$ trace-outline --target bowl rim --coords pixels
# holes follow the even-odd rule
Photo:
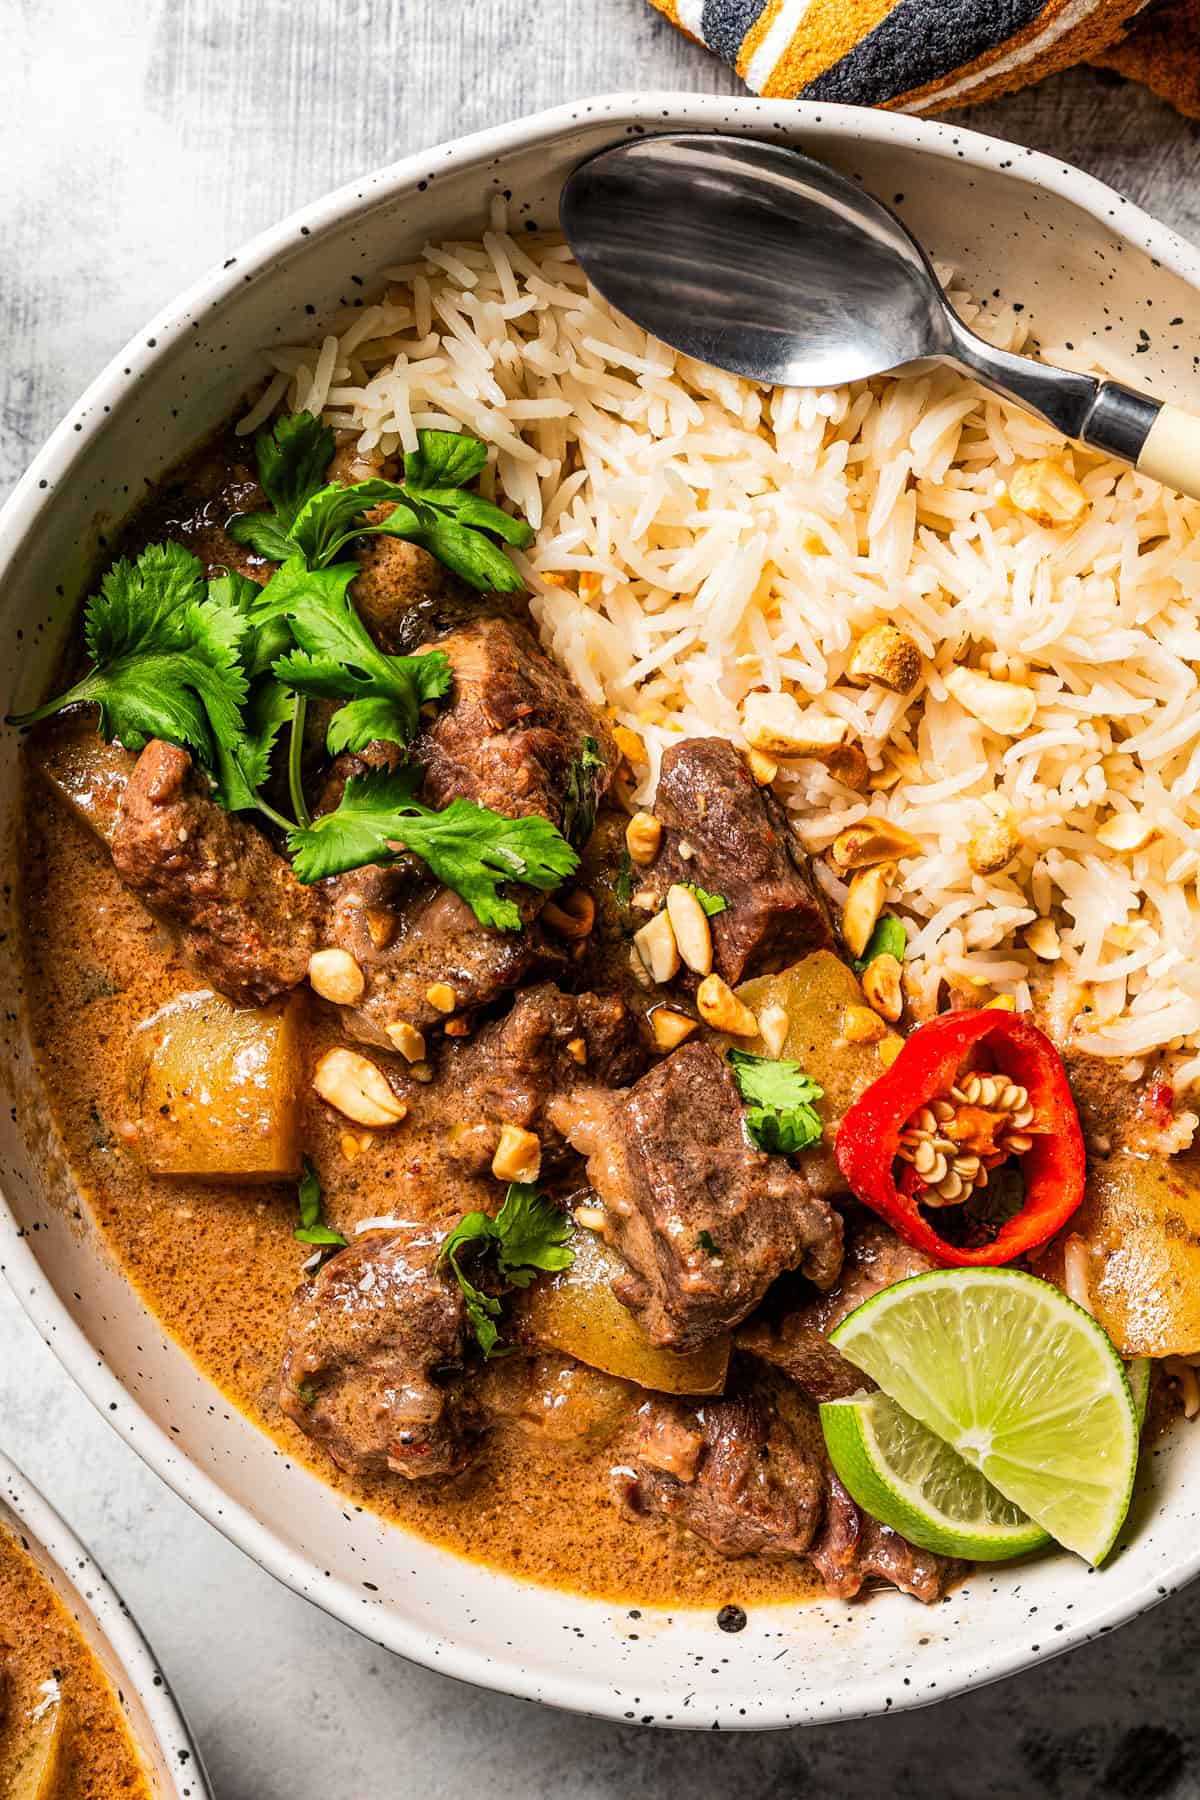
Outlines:
[[[112,357],[51,434],[0,510],[0,576],[81,449],[107,425],[107,411],[172,351],[191,320],[226,300],[293,248],[298,235],[316,237],[439,173],[507,155],[569,134],[584,122],[653,131],[662,117],[678,122],[661,129],[795,130],[804,123],[872,144],[903,144],[935,157],[956,158],[1059,196],[1181,278],[1200,294],[1200,251],[1103,182],[1060,159],[957,124],[854,106],[634,89],[583,98],[411,153],[292,211],[176,295]],[[365,1624],[352,1589],[301,1556],[181,1452],[101,1359],[56,1293],[0,1192],[0,1267],[34,1326],[93,1405],[173,1491],[275,1578],[385,1649],[473,1685],[599,1717],[626,1717],[604,1684],[559,1667],[550,1681],[512,1655],[498,1658],[439,1636],[414,1620],[389,1614],[387,1638],[379,1636],[379,1615]],[[898,1696],[884,1672],[860,1676],[851,1697],[801,1715],[765,1712],[755,1719],[721,1718],[722,1728],[757,1729],[863,1717],[927,1705],[1020,1672],[1147,1611],[1200,1574],[1200,1539],[1193,1554],[1174,1564],[1170,1583],[1153,1573],[1106,1607],[1087,1611],[1036,1653],[1013,1642],[997,1645],[986,1666],[952,1671],[932,1695],[908,1687]]]
[[[75,1601],[73,1620],[90,1649],[98,1632],[107,1640],[129,1691],[135,1694],[146,1715],[175,1800],[211,1800],[211,1792],[200,1754],[166,1675],[135,1618],[102,1567],[53,1506],[18,1466],[0,1451],[0,1528],[24,1533],[52,1565]],[[86,1573],[86,1593],[79,1580]]]

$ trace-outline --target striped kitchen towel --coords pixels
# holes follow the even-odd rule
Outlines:
[[[1200,51],[1200,0],[650,0],[686,33],[731,62],[751,89],[766,96],[893,106],[912,111],[938,110],[998,95],[1089,57],[1135,74],[1187,111],[1200,110],[1196,61]]]

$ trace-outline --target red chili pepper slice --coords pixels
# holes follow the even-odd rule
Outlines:
[[[1086,1163],[1083,1136],[1062,1060],[1050,1040],[1027,1019],[997,1008],[947,1013],[918,1028],[908,1038],[894,1064],[862,1094],[842,1119],[836,1142],[836,1159],[853,1193],[892,1225],[901,1237],[945,1265],[985,1265],[1006,1263],[1048,1239],[1059,1229],[1083,1199]],[[1026,1196],[1022,1210],[1003,1225],[993,1242],[973,1250],[945,1241],[922,1215],[912,1168],[898,1186],[894,1170],[903,1129],[922,1107],[948,1094],[958,1081],[968,1054],[985,1043],[997,1072],[1026,1089],[1035,1117],[1026,1129],[1034,1141],[1020,1161]]]

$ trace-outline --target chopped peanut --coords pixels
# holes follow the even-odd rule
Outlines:
[[[864,994],[873,1010],[890,1023],[899,1020],[903,1007],[903,997],[901,983],[901,964],[896,957],[886,953],[875,957],[866,966],[861,979]]]
[[[957,666],[946,675],[945,684],[950,693],[964,708],[989,728],[1002,735],[1013,737],[1028,729],[1037,711],[1037,699],[1032,689],[1013,682],[993,679],[971,668]]]
[[[436,982],[427,987],[425,995],[427,1003],[437,1011],[447,1014],[452,1013],[457,1005],[457,996],[454,989],[446,982]]]
[[[894,1033],[889,1033],[878,1042],[876,1054],[882,1067],[886,1070],[894,1064],[903,1048],[904,1040],[898,1035]]]
[[[357,1124],[379,1128],[397,1123],[407,1115],[407,1106],[393,1092],[379,1068],[359,1053],[343,1048],[336,1048],[324,1053],[314,1073],[312,1086],[323,1100]]]
[[[669,915],[665,911],[657,914],[634,934],[633,943],[645,968],[656,983],[664,983],[672,979],[679,969],[680,955]]]
[[[638,733],[630,728],[616,723],[612,728],[613,736],[619,750],[630,764],[636,766],[645,765],[648,759],[644,741]]]
[[[790,1028],[790,1018],[785,1008],[776,1004],[766,1006],[759,1016],[760,1034],[770,1057],[778,1058],[781,1054]]]
[[[984,820],[973,829],[968,839],[966,853],[969,867],[976,874],[989,874],[998,872],[1010,862],[1020,847],[1020,837],[1011,813],[1006,810]]]
[[[407,1021],[399,1021],[385,1026],[385,1033],[395,1048],[410,1064],[424,1059],[426,1052],[426,1044],[424,1035]]]
[[[1086,494],[1072,474],[1061,464],[1047,458],[1027,463],[1015,472],[1009,484],[1009,495],[1013,506],[1045,528],[1076,523],[1088,505]]]
[[[587,1061],[587,1048],[585,1040],[581,1037],[577,1037],[568,1041],[566,1045],[566,1052],[578,1066],[585,1066]]]
[[[832,750],[844,743],[849,729],[844,721],[830,716],[805,713],[793,696],[780,692],[772,693],[752,692],[744,699],[742,713],[743,729],[748,743],[752,748],[774,755],[806,756]]]
[[[776,779],[780,766],[777,761],[760,750],[751,749],[746,752],[746,761],[755,783],[760,786],[767,786]]]
[[[1061,955],[1061,945],[1058,931],[1053,921],[1047,918],[1040,918],[1028,927],[1024,934],[1025,943],[1036,956],[1045,961],[1057,961]]]
[[[650,1021],[656,1047],[665,1053],[673,1050],[698,1028],[698,1021],[667,1008],[658,1008],[651,1014]]]
[[[385,908],[369,908],[365,914],[368,933],[373,947],[378,950],[385,948],[392,942],[397,926],[397,914]]]
[[[860,869],[882,861],[898,859],[919,854],[921,847],[919,840],[905,829],[880,817],[869,815],[840,832],[830,847],[831,860],[842,872]]]
[[[708,918],[696,895],[688,888],[680,884],[674,884],[667,890],[666,909],[673,931],[678,952],[685,965],[695,973],[706,976],[711,970],[713,958],[712,938]]]
[[[641,811],[631,818],[626,828],[626,846],[632,862],[640,866],[647,866],[655,860],[661,843],[662,833],[661,823],[653,814]]]
[[[898,694],[907,694],[915,687],[920,677],[921,667],[920,652],[912,639],[891,624],[880,624],[868,630],[858,642],[848,664],[847,677],[853,684],[864,686],[874,682]]]
[[[1006,994],[1001,994],[993,997],[985,1003],[984,1010],[992,1009],[1016,1012],[1016,1002],[1014,996]]]
[[[884,1020],[872,1008],[852,1003],[844,1008],[841,1023],[842,1034],[847,1043],[864,1044],[877,1043],[889,1035]]]
[[[1097,839],[1108,848],[1118,852],[1131,853],[1145,847],[1157,833],[1153,823],[1140,814],[1129,811],[1114,814],[1097,828]]]
[[[447,1020],[444,1029],[445,1036],[452,1038],[464,1038],[471,1035],[472,1027],[470,1019],[461,1015]]]
[[[537,1135],[523,1128],[507,1123],[502,1129],[499,1143],[492,1161],[492,1173],[497,1179],[512,1182],[536,1182],[541,1166],[541,1144]]]
[[[548,900],[542,908],[540,920],[552,934],[567,941],[581,941],[589,935],[593,927],[595,916],[595,902],[586,889],[576,889],[556,900]]]
[[[714,1029],[730,1035],[749,1038],[759,1035],[758,1019],[719,975],[710,974],[700,983],[696,997],[696,1004],[704,1021]]]
[[[880,862],[854,873],[851,879],[842,917],[842,932],[845,944],[852,957],[862,957],[878,919],[888,892],[897,872],[895,862]]]
[[[822,762],[834,780],[856,792],[865,792],[869,785],[871,773],[867,757],[859,745],[847,743],[818,754],[815,759]]]
[[[356,1133],[346,1132],[340,1135],[339,1145],[343,1158],[348,1161],[353,1160],[369,1148],[373,1140],[369,1132]]]
[[[574,1211],[575,1222],[582,1227],[597,1232],[603,1231],[606,1222],[605,1213],[603,1207],[579,1206]]]
[[[365,990],[365,977],[355,958],[343,949],[329,948],[312,953],[309,960],[308,974],[311,987],[323,998],[340,1005],[355,1005],[362,997]]]

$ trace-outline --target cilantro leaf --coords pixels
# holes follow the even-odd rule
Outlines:
[[[247,624],[239,608],[222,599],[206,599],[202,566],[197,558],[177,543],[147,545],[135,561],[118,560],[102,579],[100,591],[89,600],[85,614],[85,638],[94,666],[78,684],[34,711],[7,719],[11,725],[28,726],[74,704],[89,702],[98,705],[100,735],[137,752],[154,736],[190,748],[211,771],[217,767],[217,744],[238,742],[241,732],[240,710],[248,690],[239,655]]]
[[[299,548],[313,568],[329,563],[347,540],[359,534],[353,527],[356,520],[372,507],[388,501],[397,502],[397,511],[405,498],[405,489],[397,484],[377,477],[355,484],[325,486],[309,497],[295,520],[291,534],[293,545]],[[417,516],[409,508],[414,524]]]
[[[414,524],[406,516],[396,517],[403,512],[400,508],[381,523],[364,529],[363,535],[380,534],[397,536],[420,545],[468,584],[483,592],[520,592],[524,586],[523,580],[505,553],[480,531],[462,524],[440,512],[422,506],[419,511],[406,507],[402,514],[413,513]]]
[[[418,449],[405,455],[405,480],[412,488],[459,488],[476,479],[486,465],[487,449],[483,442],[464,432],[451,432],[425,429],[418,432]]]
[[[479,1288],[464,1272],[460,1258],[466,1249],[481,1257],[494,1251],[497,1276],[506,1287],[526,1288],[540,1272],[554,1272],[572,1266],[575,1252],[566,1246],[572,1232],[571,1220],[530,1184],[511,1183],[496,1218],[477,1211],[464,1215],[442,1243],[435,1266],[440,1269],[448,1263],[463,1295],[469,1322],[486,1359],[493,1353],[500,1339],[495,1322],[501,1311],[500,1298]]]
[[[300,649],[278,657],[272,665],[275,677],[300,694],[347,699],[351,704],[334,713],[326,738],[331,754],[359,749],[378,737],[406,745],[418,730],[420,705],[443,696],[451,684],[451,669],[444,652],[434,650],[422,656],[390,656],[379,650],[354,609],[346,590],[358,572],[356,563],[345,563],[322,569],[307,569],[301,556],[293,556],[275,575],[252,606],[250,621],[257,625],[284,619]]]
[[[681,884],[694,895],[707,917],[713,917],[727,910],[728,902],[724,896],[710,892],[695,883],[686,882]]]
[[[877,921],[862,956],[854,960],[852,966],[855,973],[861,975],[870,962],[879,956],[886,954],[893,956],[897,961],[903,962],[907,944],[907,932],[904,924],[896,915],[885,913]]]
[[[549,821],[538,815],[512,819],[460,798],[437,812],[414,797],[423,772],[411,769],[377,771],[349,780],[337,808],[289,834],[296,877],[307,884],[370,863],[390,863],[406,850],[423,859],[437,879],[460,895],[470,905],[480,923],[503,931],[520,928],[519,907],[499,892],[503,883],[517,880],[547,892],[555,888],[578,867],[578,855]]]
[[[229,535],[271,560],[285,562],[296,550],[290,534],[299,514],[311,496],[325,485],[325,471],[332,457],[335,443],[333,431],[308,412],[281,416],[256,438],[256,452],[261,483],[272,510],[238,515],[228,524]]]
[[[597,772],[605,772],[606,764],[599,752],[599,743],[594,737],[586,736],[579,756],[573,759],[568,769],[563,805],[563,834],[573,846],[580,847],[590,837],[595,825],[599,779]]]
[[[298,1191],[299,1223],[294,1230],[294,1237],[302,1243],[319,1246],[346,1247],[347,1241],[343,1236],[322,1222],[322,1192],[318,1176],[310,1160],[306,1156],[303,1161],[303,1171]]]
[[[789,1154],[812,1147],[821,1140],[824,1129],[812,1103],[823,1097],[823,1090],[795,1061],[778,1060],[731,1048],[726,1054],[742,1099],[751,1104],[744,1123],[753,1142],[761,1149],[770,1153]]]

